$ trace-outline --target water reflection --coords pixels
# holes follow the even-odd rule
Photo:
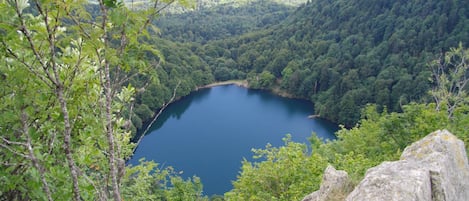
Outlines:
[[[158,129],[162,127],[164,124],[169,118],[173,118],[180,119],[182,116],[187,110],[191,105],[192,103],[196,103],[202,101],[205,97],[209,95],[210,93],[211,88],[205,88],[194,92],[172,103],[167,107],[165,111],[161,113],[161,114],[152,126],[151,125],[150,131],[153,131]],[[144,127],[148,126],[148,124]],[[152,132],[147,133],[148,134]]]
[[[171,166],[184,172],[182,176],[189,177],[196,175],[200,177],[204,186],[204,190],[207,195],[216,194],[222,194],[232,188],[231,181],[236,179],[243,158],[252,159],[251,148],[264,148],[268,142],[274,146],[279,146],[283,144],[282,139],[289,132],[292,136],[292,140],[307,143],[312,132],[316,132],[319,137],[326,139],[335,139],[333,132],[337,131],[337,126],[329,122],[319,119],[308,119],[308,115],[313,114],[312,103],[305,101],[294,99],[283,98],[264,91],[246,89],[235,86],[220,86],[209,89],[203,89],[179,100],[169,106],[162,114],[160,118],[155,124],[149,134],[144,137],[130,162],[134,164],[142,157]]]

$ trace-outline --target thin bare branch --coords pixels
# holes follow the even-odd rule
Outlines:
[[[27,139],[26,147],[29,153],[29,157],[31,160],[35,168],[38,170],[43,190],[46,195],[46,196],[49,201],[53,201],[51,192],[49,186],[49,185],[45,177],[45,170],[43,166],[40,163],[37,157],[35,156],[33,147],[32,146],[32,141],[31,136],[29,132],[29,127],[27,121],[28,117],[26,113],[22,110],[21,118],[22,130]]]
[[[76,62],[72,68],[73,70],[73,74],[72,72],[68,79],[70,83],[73,83],[73,81],[75,78],[77,74],[79,69],[80,69],[80,66],[85,58],[87,57],[85,56],[83,56],[82,53],[83,52],[81,48],[82,48],[83,42],[82,40],[81,42],[77,48],[81,49],[78,52],[78,58]]]
[[[104,191],[98,190],[100,189],[98,185],[96,185],[96,183],[85,174],[79,169],[78,168],[78,173],[86,179],[84,180],[86,180],[94,187],[96,194],[97,194],[100,201],[105,201],[109,200],[107,198],[106,192],[105,194]]]
[[[151,8],[155,11],[153,12],[149,15],[148,15],[147,19],[144,24],[139,30],[138,35],[140,35],[143,31],[154,18],[157,14],[158,14],[163,10],[175,2],[177,0],[173,0],[169,2],[160,8],[159,9],[157,8],[159,4],[159,0],[156,0],[154,4],[153,3],[153,8]]]
[[[4,142],[11,145],[17,145],[26,146],[26,143],[22,142],[17,142],[8,140],[3,137],[1,137]]]
[[[46,77],[45,77],[31,65],[27,63],[24,59],[25,58],[21,58],[14,52],[9,48],[7,46],[3,40],[2,43],[6,48],[8,53],[8,54],[14,58],[19,62],[25,66],[32,74],[36,76],[48,86],[48,87],[53,88],[49,81],[50,81],[50,79],[46,79]]]
[[[78,27],[81,31],[82,34],[88,39],[92,38],[91,37],[90,33],[84,28],[81,22],[81,20],[78,20],[76,16],[71,13],[69,9],[65,9],[65,8],[63,9],[67,17],[69,17]],[[93,26],[97,25],[92,21],[87,21],[89,22],[85,22]],[[61,2],[65,5],[69,4],[67,2],[63,1]],[[80,17],[79,15],[78,18]]]
[[[55,81],[50,73],[49,73],[47,64],[43,61],[43,57],[39,52],[34,43],[31,36],[31,33],[27,27],[25,21],[24,17],[22,13],[19,9],[18,1],[16,0],[15,1],[15,10],[17,15],[20,20],[21,25],[20,26],[20,30],[26,37],[31,50],[32,50],[34,55],[36,58],[36,59],[40,64],[43,69],[44,73],[47,75],[48,79],[52,81],[53,82]]]
[[[26,163],[11,163],[3,161],[4,162],[0,162],[1,165],[8,166],[24,166],[28,164]]]
[[[20,156],[27,159],[31,159],[30,158],[29,156],[19,152],[13,149],[7,145],[0,143],[0,147],[2,147],[6,149],[12,153],[16,155]]]
[[[433,76],[435,86],[431,93],[436,103],[436,110],[440,111],[442,106],[446,106],[445,108],[449,119],[451,119],[456,108],[464,104],[467,100],[467,91],[466,86],[469,82],[468,73],[467,59],[465,55],[467,51],[461,45],[457,48],[452,48],[451,51],[443,55],[431,65]]]
[[[167,107],[167,106],[173,102],[176,96],[177,89],[179,86],[181,82],[180,80],[174,89],[172,97],[171,98],[168,102],[163,104],[163,105],[158,112],[154,117],[150,123],[146,128],[145,130],[140,136],[133,151],[134,153],[135,151],[135,150],[138,146],[143,138],[149,130],[151,127],[162,113]]]

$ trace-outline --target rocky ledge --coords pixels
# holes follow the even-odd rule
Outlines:
[[[324,174],[320,189],[305,197],[303,201],[339,200],[356,201],[380,201],[384,200],[401,201],[465,201],[469,200],[469,166],[467,157],[463,142],[446,130],[437,131],[414,143],[405,149],[399,161],[385,162],[368,170],[363,180],[348,194],[350,188],[347,173],[343,171],[337,171],[331,165],[327,168]]]

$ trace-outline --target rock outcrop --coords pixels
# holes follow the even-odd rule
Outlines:
[[[364,178],[346,198],[347,201],[380,201],[384,200],[401,201],[465,201],[469,200],[469,164],[463,142],[447,131],[443,130],[432,133],[421,140],[414,143],[405,149],[399,161],[389,162],[385,162],[368,170]],[[321,194],[323,183],[320,190],[306,197],[305,200],[332,200]],[[329,186],[333,184],[326,184]]]
[[[385,200],[406,201],[410,200],[429,201],[465,201],[469,200],[469,166],[463,142],[444,129],[443,131],[437,131],[414,143],[405,149],[399,161],[391,162],[385,162],[378,166],[368,170],[363,180],[346,199],[347,201],[360,200],[378,201]]]
[[[400,160],[415,161],[420,164],[420,168],[427,170],[430,172],[432,195],[433,200],[469,200],[469,166],[464,143],[446,130],[442,131],[436,132],[417,142],[405,149]]]
[[[415,201],[432,200],[431,189],[430,172],[424,169],[416,168],[414,163],[406,161],[401,161],[397,162],[385,162],[378,166],[370,169],[366,174],[366,176],[353,192],[345,199],[349,201],[356,200],[366,200],[373,201],[392,200],[396,201],[400,200],[404,201],[415,200]]]
[[[343,200],[347,194],[347,190],[351,188],[351,184],[347,172],[339,170],[336,170],[333,166],[329,165],[324,172],[323,177],[321,184],[320,189],[305,197],[302,201],[310,201]]]

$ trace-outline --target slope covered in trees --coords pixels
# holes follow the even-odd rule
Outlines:
[[[469,49],[458,47],[447,52],[442,60],[436,60],[431,64],[432,68],[444,71],[433,71],[433,79],[437,84],[430,90],[435,102],[424,104],[413,103],[402,106],[402,112],[379,112],[376,105],[369,105],[363,110],[359,124],[351,129],[344,128],[337,132],[338,139],[325,143],[314,135],[310,139],[311,153],[305,144],[293,142],[287,136],[284,140],[286,145],[278,148],[267,145],[265,149],[254,149],[255,159],[262,158],[263,161],[250,162],[246,160],[243,161],[242,170],[234,183],[234,189],[224,195],[227,200],[300,200],[310,192],[318,190],[324,169],[330,164],[338,169],[347,171],[352,180],[352,188],[361,180],[368,169],[386,161],[398,160],[405,147],[422,138],[429,133],[441,129],[448,129],[464,142],[467,152],[469,147],[469,131],[467,127],[469,119],[468,73],[469,75]],[[345,197],[344,192],[335,191],[331,197],[341,200]]]
[[[195,42],[204,44],[208,41],[214,40],[225,39],[231,37],[238,36],[245,33],[266,28],[266,27],[278,24],[281,20],[285,19],[294,8],[283,4],[270,1],[255,1],[239,5],[231,3],[220,6],[215,6],[203,7],[195,11],[178,14],[168,14],[163,16],[156,21],[156,25],[160,30],[162,37],[173,41],[186,42]]]
[[[174,1],[168,0],[170,1],[160,1],[160,7],[166,7],[163,12],[167,14],[169,13],[173,14],[196,13],[200,11],[204,11],[209,10],[213,8],[218,9],[225,7],[232,7],[236,8],[241,7],[247,7],[250,3],[255,3],[278,4],[287,7],[296,7],[302,4],[306,3],[306,0],[186,0]],[[131,8],[141,9],[145,9],[152,5],[150,0],[123,0],[125,5]],[[91,0],[90,2],[98,3],[97,1]],[[252,14],[257,14],[255,13],[249,13]]]
[[[250,3],[257,2],[261,2],[276,3],[288,6],[297,6],[301,4],[306,2],[306,0],[262,0],[258,1],[254,0],[196,0],[198,9],[210,8],[220,6],[232,5],[235,6],[243,6]]]
[[[460,42],[466,47],[469,43],[468,32],[469,34],[469,2],[460,0],[454,1],[442,1],[434,0],[422,2],[418,1],[350,1],[340,0],[336,1],[314,0],[297,9],[287,20],[277,26],[264,30],[250,33],[227,40],[214,41],[204,46],[196,52],[211,66],[213,72],[220,71],[242,71],[253,87],[269,88],[276,82],[285,90],[297,96],[313,100],[317,114],[350,127],[360,118],[360,109],[367,103],[376,103],[380,110],[385,107],[392,111],[400,111],[400,105],[410,102],[424,99],[430,86],[428,79],[430,73],[427,63]],[[205,51],[214,49],[219,51]]]
[[[317,151],[310,155],[306,145],[292,142],[287,137],[285,146],[277,148],[267,147],[256,151],[257,156],[266,160],[256,163],[244,161],[241,173],[234,183],[234,190],[224,195],[227,200],[286,200],[299,199],[317,188],[324,168],[330,163],[341,169],[346,169],[357,182],[367,169],[383,161],[396,159],[404,147],[426,134],[438,129],[447,128],[456,134],[468,144],[468,134],[464,126],[467,122],[467,98],[444,97],[447,92],[432,92],[433,97],[428,94],[431,87],[438,85],[435,72],[455,72],[451,70],[436,70],[430,63],[444,60],[449,54],[444,55],[451,47],[468,46],[468,3],[464,1],[429,1],[425,2],[409,1],[373,1],[365,3],[357,1],[323,1],[317,0],[300,7],[284,21],[261,30],[217,41],[209,41],[204,45],[192,44],[191,49],[211,70],[216,80],[240,79],[247,78],[252,87],[271,89],[278,86],[296,96],[312,100],[316,110],[320,115],[351,127],[358,121],[359,125],[349,130],[341,130],[338,134],[339,140],[324,144],[312,137],[312,148]],[[467,50],[459,55],[448,62],[455,63],[462,58],[463,63],[467,61]],[[174,29],[170,25],[164,29],[169,33]],[[453,108],[456,115],[449,115],[449,108]],[[459,106],[446,105],[457,100]],[[447,86],[450,92],[456,88]],[[369,102],[376,105],[365,107]],[[443,95],[436,99],[435,94]],[[179,36],[175,31],[174,39]],[[445,102],[441,108],[439,102]],[[438,103],[424,104],[433,101]],[[411,101],[424,103],[417,104]]]
[[[135,107],[132,113],[132,122],[136,129],[142,129],[145,122],[149,122],[155,114],[155,112],[165,104],[170,102],[174,94],[176,99],[187,95],[198,87],[212,83],[214,80],[211,70],[206,63],[191,51],[192,45],[188,43],[184,44],[171,42],[166,40],[154,38],[147,42],[160,50],[159,58],[152,54],[147,54],[144,60],[152,61],[152,68],[148,69],[145,73],[131,78],[128,83],[135,87],[138,92],[135,98]]]
[[[255,2],[235,6],[230,4],[225,6],[205,8],[200,10],[181,14],[166,14],[157,19],[152,30],[153,34],[161,33],[162,38],[154,37],[145,39],[145,41],[161,51],[158,55],[147,53],[143,59],[151,62],[154,67],[142,75],[132,77],[128,82],[137,88],[139,92],[136,97],[135,108],[132,112],[132,118],[133,126],[137,129],[142,129],[144,124],[149,122],[157,110],[170,100],[175,89],[177,98],[187,95],[196,88],[218,80],[237,79],[242,79],[246,78],[246,73],[239,70],[223,68],[215,69],[211,68],[207,61],[214,63],[219,62],[215,65],[225,66],[225,60],[215,60],[205,56],[201,57],[204,53],[215,54],[222,52],[224,47],[216,47],[204,48],[200,44],[217,39],[224,39],[240,35],[253,30],[260,30],[268,26],[280,23],[293,10],[289,7],[267,1]],[[100,10],[94,9],[95,12]]]
[[[202,27],[189,27],[194,36],[186,39],[184,27],[177,23],[177,17],[167,26],[161,21],[164,31],[176,36],[164,36],[180,42],[159,39],[145,28],[152,25],[146,19],[159,15],[159,11],[154,9],[135,11],[115,1],[98,1],[91,13],[86,2],[8,0],[0,2],[0,130],[2,134],[0,141],[0,198],[8,200],[122,200],[204,200],[201,184],[198,178],[182,179],[170,168],[159,168],[154,162],[145,162],[135,167],[125,167],[125,161],[132,153],[130,121],[137,127],[153,116],[156,109],[176,96],[184,96],[197,87],[217,80],[248,79],[252,87],[269,89],[279,87],[296,96],[312,100],[318,113],[322,116],[349,126],[359,121],[360,126],[338,132],[339,140],[324,144],[314,137],[311,143],[316,152],[310,156],[305,146],[285,139],[287,146],[256,151],[259,157],[266,157],[265,162],[253,163],[243,161],[243,168],[233,190],[225,196],[229,199],[272,200],[297,199],[314,190],[326,163],[332,163],[339,169],[345,169],[355,178],[361,177],[367,168],[384,160],[395,159],[404,147],[424,134],[437,129],[446,128],[468,143],[467,73],[468,51],[460,47],[447,53],[450,47],[469,46],[469,2],[464,0],[444,1],[406,1],[312,0],[297,9],[286,18],[283,8],[274,7],[262,8],[246,8],[228,7],[225,12],[246,12],[252,9],[266,13],[275,11],[272,16],[254,20],[240,31],[220,22],[208,32],[198,32]],[[366,103],[377,103],[364,109],[360,121],[360,110]],[[407,104],[412,101],[432,102],[435,103]],[[222,22],[230,23],[229,17]],[[429,95],[430,86],[435,87]],[[215,30],[224,30],[222,35]]]

